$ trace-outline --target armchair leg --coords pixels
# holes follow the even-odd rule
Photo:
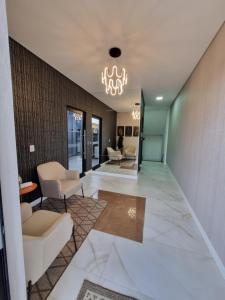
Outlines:
[[[42,207],[43,196],[41,197],[40,208]]]
[[[28,282],[27,293],[27,300],[30,300],[31,298],[32,282],[30,281]]]
[[[67,207],[66,198],[64,194],[64,200],[65,210],[67,213]]]
[[[84,199],[84,194],[83,185],[82,183],[81,187],[82,195]]]
[[[73,231],[72,232],[75,249],[75,252],[77,252],[77,247],[75,237],[75,224],[73,227]]]

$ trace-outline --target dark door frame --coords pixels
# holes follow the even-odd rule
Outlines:
[[[7,260],[6,251],[5,236],[4,223],[2,207],[2,203],[1,186],[0,189],[0,233],[0,237],[2,245],[2,248],[0,248],[0,299],[9,300],[10,300],[10,293],[9,282],[8,273]]]
[[[70,106],[67,106],[66,109],[66,114],[67,126],[66,124],[67,132],[67,169],[69,166],[69,161],[68,140],[68,125],[67,112],[70,111],[74,112],[78,111],[82,112],[83,116],[82,136],[82,172],[80,173],[80,177],[81,177],[85,176],[87,161],[87,149],[86,132],[86,112],[81,109]]]
[[[142,152],[143,148],[143,143],[144,139],[143,135],[144,123],[144,118],[145,104],[143,91],[141,91],[141,100],[140,117],[140,122],[139,139],[139,146],[138,163],[138,171],[140,171],[141,167],[141,165],[143,158]]]
[[[102,162],[102,118],[94,114],[93,115],[92,113],[91,118],[95,118],[99,120],[99,163],[97,165],[93,166],[92,165],[92,170],[94,170],[100,167]],[[92,148],[92,144],[91,142],[91,146]],[[92,125],[92,122],[91,123]],[[92,141],[93,143],[93,140]],[[92,154],[92,151],[91,152]]]

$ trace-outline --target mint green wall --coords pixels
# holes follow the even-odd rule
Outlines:
[[[151,107],[147,106],[145,107],[144,118],[144,137],[145,139],[143,145],[143,160],[157,161],[161,161],[161,160],[164,155],[164,147],[165,133],[167,116],[168,110],[166,109],[158,109]]]

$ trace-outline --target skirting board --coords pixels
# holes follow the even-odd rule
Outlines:
[[[207,246],[210,253],[222,275],[225,280],[225,267],[222,261],[216,251],[205,231],[201,224],[192,208],[187,199],[181,187],[177,181],[175,177],[169,167],[168,165],[168,168],[170,172],[170,173],[183,197],[187,205],[196,224]]]

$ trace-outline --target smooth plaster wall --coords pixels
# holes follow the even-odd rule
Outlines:
[[[3,211],[5,234],[7,258],[9,281],[11,300],[26,300],[26,289],[24,265],[23,254],[22,235],[20,209],[17,162],[14,119],[12,89],[9,52],[8,37],[8,33],[5,2],[4,0],[0,0],[0,66],[0,179],[2,199]]]
[[[176,178],[201,224],[222,261],[225,265],[225,26],[224,24],[218,34],[197,66],[190,78],[175,101],[171,109],[170,120],[168,149],[167,158],[169,166]]]

